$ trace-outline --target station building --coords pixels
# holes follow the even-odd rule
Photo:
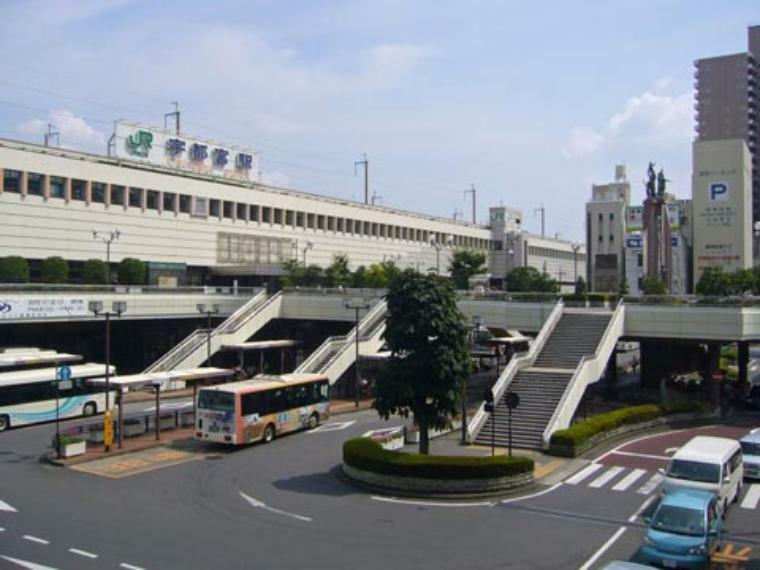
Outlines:
[[[74,279],[86,259],[106,259],[104,242],[94,239],[93,232],[119,231],[119,238],[111,244],[111,264],[131,256],[147,262],[151,285],[167,276],[179,285],[224,284],[263,285],[282,275],[282,263],[292,259],[326,268],[336,254],[346,254],[352,268],[392,259],[399,267],[446,273],[452,253],[458,248],[478,249],[492,258],[495,252],[504,252],[506,233],[520,224],[487,226],[273,186],[260,183],[255,152],[118,121],[109,145],[109,157],[0,138],[0,256],[19,255],[30,260],[33,271],[38,260],[57,255],[69,261]],[[565,251],[566,244],[548,239],[544,247]],[[550,264],[545,270],[558,273],[558,268]]]

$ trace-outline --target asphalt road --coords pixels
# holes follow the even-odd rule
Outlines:
[[[655,498],[657,486],[639,492],[653,474],[648,471],[623,490],[614,490],[627,475],[627,466],[599,485],[599,476],[616,465],[599,463],[598,472],[572,484],[567,476],[562,484],[537,490],[542,494],[522,499],[451,504],[378,498],[343,483],[335,475],[342,442],[371,429],[401,424],[401,420],[380,421],[372,411],[336,416],[318,430],[285,436],[268,445],[256,445],[232,451],[204,444],[197,450],[204,459],[117,479],[43,465],[37,459],[48,444],[54,426],[46,425],[9,431],[0,435],[0,568],[63,569],[153,569],[350,568],[595,568],[611,557],[628,559],[636,554],[642,527],[634,515]],[[748,530],[760,528],[758,509],[746,509]]]

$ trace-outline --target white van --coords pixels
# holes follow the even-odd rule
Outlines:
[[[727,510],[729,503],[738,501],[741,492],[743,475],[743,465],[741,447],[737,441],[725,438],[705,436],[696,436],[675,453],[666,471],[663,486],[663,494],[675,489],[699,489],[714,492],[719,498],[719,505],[723,512]]]

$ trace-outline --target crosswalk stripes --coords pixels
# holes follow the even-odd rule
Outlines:
[[[613,491],[625,491],[646,473],[647,471],[643,469],[634,469],[616,484],[612,488]]]
[[[592,463],[587,466],[583,469],[571,477],[566,480],[565,483],[571,485],[575,485],[581,482],[592,474],[597,471],[604,466],[601,464]]]
[[[652,493],[657,486],[661,483],[664,478],[664,476],[659,473],[655,473],[648,481],[637,490],[637,494],[648,495]]]
[[[601,475],[590,483],[588,486],[592,488],[598,488],[602,487],[607,483],[617,476],[619,473],[623,471],[623,467],[612,467],[606,471]]]
[[[751,509],[755,509],[757,505],[760,500],[760,484],[752,484],[747,491],[743,500],[741,504],[741,508]]]

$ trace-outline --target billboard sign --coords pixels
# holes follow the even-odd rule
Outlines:
[[[120,121],[116,121],[114,133],[114,153],[116,157],[205,174],[247,181],[258,181],[258,156],[253,150],[236,146],[221,144],[214,141],[181,135],[171,132]]]

